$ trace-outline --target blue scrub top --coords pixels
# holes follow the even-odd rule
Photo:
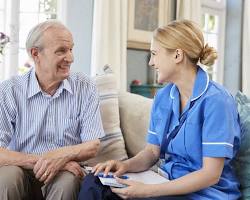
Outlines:
[[[189,195],[191,199],[214,200],[223,200],[227,199],[232,200],[240,198],[239,184],[232,170],[231,161],[235,156],[239,148],[241,137],[238,113],[235,101],[231,94],[218,84],[209,80],[208,74],[204,70],[198,66],[198,69],[192,95],[183,112],[189,108],[187,118],[175,138],[171,140],[167,149],[169,156],[162,167],[168,174],[171,179],[175,179],[198,170],[202,168],[203,157],[221,157],[225,158],[225,165],[220,179],[218,183],[210,187]],[[147,139],[148,143],[160,146],[165,132],[168,134],[179,124],[180,110],[180,98],[178,88],[173,84],[170,84],[159,90],[155,98],[151,113],[151,116]],[[194,105],[189,110],[190,102],[194,101]]]

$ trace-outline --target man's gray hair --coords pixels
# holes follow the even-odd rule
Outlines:
[[[42,38],[43,33],[50,28],[63,28],[67,29],[65,25],[63,25],[60,21],[56,20],[48,20],[44,22],[42,22],[38,24],[30,30],[30,31],[26,40],[26,50],[29,56],[32,57],[31,54],[31,48],[36,47],[40,49],[44,48],[43,47],[43,43]]]

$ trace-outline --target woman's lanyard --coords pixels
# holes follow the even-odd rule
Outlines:
[[[187,117],[189,110],[193,107],[194,103],[194,101],[191,101],[190,104],[189,109],[188,109],[183,113],[182,114],[180,117],[180,121],[179,125],[178,125],[169,133],[170,134],[166,133],[166,129],[165,131],[165,135],[164,133],[163,140],[161,145],[160,154],[160,159],[164,159],[165,161],[166,157],[167,152],[168,154],[167,150],[170,142],[178,133],[185,121]]]

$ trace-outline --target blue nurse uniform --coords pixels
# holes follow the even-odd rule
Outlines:
[[[198,200],[232,200],[240,198],[239,184],[233,172],[231,162],[239,148],[240,142],[240,130],[239,119],[234,99],[223,87],[216,83],[209,80],[208,74],[204,70],[198,66],[198,69],[192,95],[183,112],[187,110],[188,114],[184,123],[181,127],[178,133],[170,142],[167,148],[168,156],[162,166],[163,170],[168,173],[170,179],[176,179],[190,173],[198,170],[202,168],[203,157],[221,157],[225,158],[225,164],[219,182],[212,186],[188,195],[188,198]],[[169,134],[180,122],[180,98],[178,88],[173,84],[169,84],[157,92],[153,105],[147,139],[148,143],[161,146],[164,134]],[[191,108],[191,102],[193,105]]]

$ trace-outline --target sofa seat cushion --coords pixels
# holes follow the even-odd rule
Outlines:
[[[103,126],[106,136],[101,139],[101,147],[96,157],[87,161],[88,166],[92,166],[100,162],[103,162],[108,160],[113,159],[123,160],[127,158],[123,136],[121,132],[120,125],[120,120],[118,102],[118,92],[117,88],[116,79],[113,73],[108,73],[96,76],[95,81],[99,92],[100,98],[100,108]]]

